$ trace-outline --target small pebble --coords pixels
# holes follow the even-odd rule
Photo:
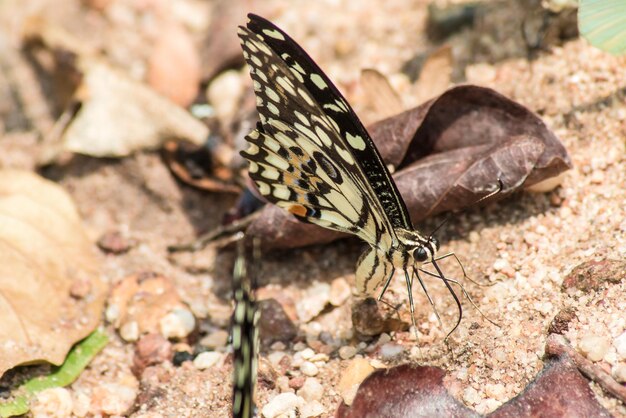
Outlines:
[[[297,390],[301,389],[305,382],[306,377],[302,376],[297,376],[295,377],[290,379],[288,384],[289,388],[296,390]]]
[[[106,383],[99,386],[93,390],[90,414],[97,415],[114,415],[118,416],[125,415],[132,407],[137,396],[139,384],[131,374],[130,376],[121,377],[119,381],[115,383]]]
[[[195,329],[195,319],[193,315],[189,310],[181,308],[177,308],[163,317],[160,322],[160,328],[162,335],[169,339],[172,338],[183,338],[189,335]]]
[[[305,418],[316,417],[323,415],[326,411],[323,405],[317,400],[312,401],[307,403],[302,406],[299,410],[301,418]]]
[[[125,341],[129,342],[133,342],[138,340],[139,336],[139,324],[135,321],[132,321],[125,323],[120,327],[119,331],[120,335]]]
[[[56,388],[48,388],[36,394],[36,401],[31,406],[31,413],[36,418],[64,418],[72,415],[73,407],[73,401],[71,393],[65,388],[58,387]]]
[[[200,370],[204,370],[209,368],[217,364],[223,358],[223,354],[218,352],[213,351],[201,352],[194,360],[193,363],[196,368]]]
[[[295,416],[296,410],[304,404],[304,400],[300,397],[293,393],[281,393],[270,400],[262,409],[262,416],[265,418],[275,418],[282,415],[287,416]]]
[[[620,382],[621,383],[626,383],[626,363],[619,363],[613,367],[612,374],[616,381]]]
[[[315,354],[315,353],[311,348],[307,348],[299,352],[300,355],[302,359],[307,360],[311,359]]]
[[[224,347],[227,345],[229,334],[226,330],[217,330],[207,335],[200,340],[200,344],[203,346],[213,350]]]
[[[589,360],[594,361],[599,361],[603,359],[607,352],[610,344],[608,339],[606,337],[593,335],[589,335],[582,338],[578,344],[579,349]]]
[[[303,398],[304,400],[308,402],[321,400],[324,393],[324,389],[318,379],[312,377],[308,377],[304,382],[297,394]]]
[[[301,322],[306,323],[310,321],[322,312],[322,311],[329,302],[330,292],[330,284],[316,281],[306,290],[299,304],[299,309],[296,311]]]
[[[343,305],[347,301],[351,294],[351,288],[347,281],[341,277],[332,281],[330,289],[329,300],[330,304],[337,307]]]
[[[481,400],[481,398],[477,390],[470,386],[466,388],[463,392],[463,399],[467,404],[474,405],[478,404]]]
[[[286,345],[281,341],[276,341],[270,347],[272,351],[283,351],[286,349]]]
[[[309,361],[304,361],[300,367],[300,370],[304,375],[309,376],[313,376],[317,375],[319,371],[317,366]]]
[[[386,333],[382,333],[379,338],[378,340],[378,344],[380,345],[385,344],[391,341],[391,339],[390,335]]]
[[[615,346],[618,356],[622,359],[626,359],[626,332],[624,332],[614,340],[613,345]]]
[[[172,345],[168,340],[158,333],[153,333],[142,336],[135,346],[135,351],[133,359],[133,372],[139,377],[145,368],[153,365],[162,363],[170,359],[172,355]]]
[[[384,361],[388,361],[395,360],[402,356],[404,352],[404,348],[400,345],[393,343],[388,343],[380,346],[380,352],[381,356]]]
[[[356,355],[357,351],[355,347],[351,346],[342,346],[339,350],[338,352],[341,359],[346,360],[350,359]]]
[[[267,357],[270,362],[274,367],[278,367],[281,361],[286,355],[284,352],[280,351],[276,351],[269,354]]]

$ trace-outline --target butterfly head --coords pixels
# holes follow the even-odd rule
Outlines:
[[[434,236],[424,237],[416,231],[401,230],[398,237],[404,247],[406,252],[411,255],[411,256],[415,262],[420,264],[431,261],[435,258],[436,254],[439,249],[439,241]]]

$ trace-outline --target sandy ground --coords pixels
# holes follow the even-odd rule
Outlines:
[[[561,282],[576,265],[593,260],[622,259],[626,256],[626,103],[626,60],[607,55],[578,38],[562,44],[550,43],[530,61],[518,28],[528,8],[516,1],[490,2],[473,29],[465,29],[449,39],[455,57],[452,83],[466,82],[491,87],[536,112],[564,143],[575,166],[563,176],[561,185],[548,193],[521,192],[502,202],[480,209],[470,209],[450,220],[438,233],[443,252],[455,251],[471,277],[491,287],[464,283],[483,313],[501,326],[490,325],[465,300],[462,324],[445,345],[442,339],[455,320],[456,310],[446,291],[435,283],[429,284],[445,323],[441,329],[422,294],[417,293],[419,344],[405,331],[360,345],[351,335],[350,299],[340,307],[331,307],[299,327],[298,343],[263,348],[261,375],[277,378],[275,387],[261,382],[258,393],[261,408],[282,392],[298,387],[302,351],[309,347],[319,352],[321,330],[344,346],[353,346],[362,356],[380,368],[410,361],[442,367],[448,372],[452,394],[480,413],[490,412],[519,393],[541,369],[548,326],[556,314],[567,306],[578,312],[566,334],[575,348],[591,336],[609,342],[599,365],[610,371],[626,362],[616,354],[615,340],[626,331],[626,280],[583,295],[562,293]],[[125,255],[102,255],[105,265],[102,275],[110,284],[139,271],[157,271],[174,280],[179,293],[198,319],[201,336],[228,327],[230,272],[233,255],[210,248],[191,254],[168,255],[166,245],[186,241],[220,223],[223,215],[234,203],[234,196],[201,192],[177,183],[156,153],[144,152],[118,161],[76,157],[67,164],[44,169],[43,174],[64,186],[73,196],[94,240],[111,231],[122,231],[136,243]],[[298,40],[345,92],[359,114],[359,91],[355,87],[361,68],[375,68],[389,77],[408,108],[419,103],[407,80],[400,75],[402,63],[434,47],[423,34],[427,14],[426,1],[378,2],[326,1],[277,6],[276,22]],[[225,416],[229,415],[231,364],[226,356],[217,366],[201,371],[187,363],[178,368],[165,361],[138,381],[130,371],[135,344],[124,341],[108,326],[113,341],[71,389],[75,404],[94,409],[95,390],[127,379],[130,400],[141,391],[133,416]],[[264,254],[261,293],[298,306],[315,286],[341,278],[353,284],[353,267],[363,246],[352,239],[323,246]],[[316,379],[323,389],[321,416],[332,416],[341,400],[340,378],[355,358],[343,359],[335,353],[318,358]],[[2,166],[30,166],[29,151],[36,149],[34,131],[4,132]],[[625,406],[592,384],[599,401],[616,416],[626,416]],[[394,280],[388,298],[392,304],[407,300],[403,280]],[[400,354],[389,359],[381,355],[380,346],[390,341],[401,347]],[[109,390],[109,401],[123,403],[124,396],[119,386]],[[425,232],[434,229],[444,217],[437,217],[417,226]],[[448,260],[443,267],[454,276],[459,274],[458,266]],[[405,321],[409,318],[405,304],[398,311]]]

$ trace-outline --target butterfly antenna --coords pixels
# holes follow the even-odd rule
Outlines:
[[[413,271],[413,275],[417,276],[419,282],[436,316],[440,327],[443,327],[443,324],[440,315],[434,302],[430,296],[429,292],[428,292],[425,284],[415,269]]]

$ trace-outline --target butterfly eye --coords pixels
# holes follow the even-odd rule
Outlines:
[[[413,253],[413,257],[416,261],[420,262],[424,262],[428,260],[429,256],[428,252],[426,248],[422,246],[420,246],[415,249]]]

